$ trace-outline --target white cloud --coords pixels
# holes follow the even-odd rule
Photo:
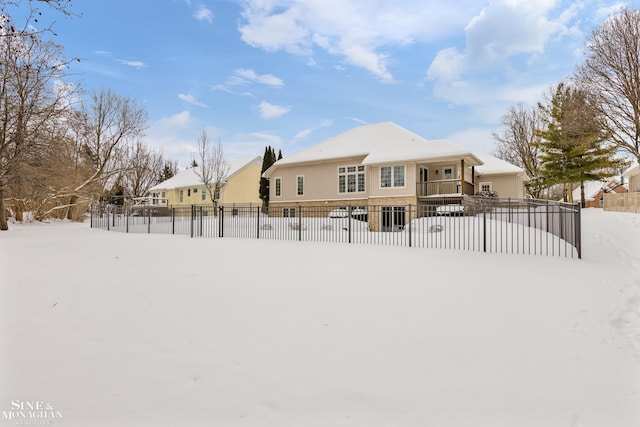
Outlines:
[[[271,74],[257,74],[254,70],[250,69],[241,68],[235,70],[232,76],[229,77],[226,82],[222,84],[212,85],[210,89],[222,91],[232,94],[236,92],[232,88],[255,83],[275,87],[284,87],[284,81],[280,78]],[[243,96],[254,96],[244,91]]]
[[[178,98],[185,102],[186,102],[193,105],[205,108],[209,108],[209,106],[208,105],[198,101],[193,95],[187,94],[178,94]]]
[[[262,101],[259,106],[260,113],[262,118],[269,119],[278,118],[284,115],[290,111],[291,107],[282,106],[271,104],[265,101]]]
[[[389,68],[390,58],[384,50],[391,47],[402,46],[419,41],[430,41],[447,36],[468,22],[477,8],[477,0],[462,0],[454,2],[444,2],[437,0],[402,0],[391,2],[356,0],[247,0],[243,2],[242,16],[244,20],[239,27],[242,40],[249,45],[268,51],[285,51],[293,54],[311,57],[315,49],[321,49],[340,58],[346,63],[366,70],[383,82],[393,81],[393,76]]]
[[[208,21],[206,22],[212,23],[213,21],[214,15],[212,11],[205,6],[204,5],[200,5],[197,9],[193,16],[198,20],[201,21]]]
[[[436,97],[446,101],[453,108],[471,106],[468,114],[481,123],[497,123],[502,112],[514,103],[535,104],[547,87],[559,78],[564,68],[570,73],[575,61],[575,43],[582,42],[584,35],[578,28],[580,21],[578,12],[585,6],[581,1],[563,5],[554,0],[542,0],[534,2],[521,0],[493,0],[464,26],[466,44],[441,49],[432,61],[426,73],[426,79],[433,83],[433,92]]]
[[[130,66],[138,69],[147,67],[147,64],[141,61],[124,60],[120,59],[116,59],[116,61],[128,66]]]
[[[271,74],[265,74],[261,75],[257,74],[254,70],[241,68],[234,71],[234,76],[243,82],[253,82],[270,86],[281,87],[279,86],[284,86],[284,82],[279,78]]]
[[[594,18],[598,21],[601,21],[606,19],[612,15],[617,13],[623,8],[628,5],[623,2],[619,2],[611,5],[603,6],[599,7],[594,14]]]
[[[432,80],[441,80],[454,81],[460,78],[464,70],[466,58],[455,48],[448,48],[442,50],[438,53],[427,71],[427,77]]]
[[[333,124],[333,120],[324,120],[317,125],[313,127],[305,129],[297,133],[294,137],[292,142],[295,143],[302,140],[307,139],[310,134],[319,129],[325,128],[330,126]]]

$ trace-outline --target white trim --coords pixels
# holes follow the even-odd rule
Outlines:
[[[281,198],[282,196],[282,177],[280,176],[278,177],[274,177],[274,198]],[[277,193],[278,189],[277,183],[279,180],[280,194]]]
[[[456,169],[457,169],[455,165],[445,165],[440,168],[441,170],[441,176],[438,180],[444,180],[448,179],[452,180],[459,179],[459,178],[460,177],[456,178]],[[451,178],[445,178],[445,169],[449,169],[447,168],[452,168]]]
[[[407,188],[407,169],[408,169],[406,164],[394,164],[390,165],[378,166],[378,180],[379,190],[391,190]],[[391,168],[391,182],[389,187],[382,187],[382,168]],[[395,167],[403,167],[404,171],[403,177],[404,185],[400,186],[395,186]]]
[[[296,178],[295,184],[295,188],[296,196],[299,197],[304,197],[305,193],[305,176],[303,175],[297,175]],[[302,193],[300,193],[299,188],[299,179],[302,178]]]
[[[343,165],[338,165],[336,169],[337,173],[337,183],[336,191],[338,195],[355,194],[363,194],[367,192],[367,169],[365,165],[359,164],[345,164]],[[349,186],[348,177],[350,175],[355,175],[355,191],[351,192],[348,191]],[[345,191],[341,192],[340,189],[340,178],[341,174],[345,176]],[[359,175],[363,175],[364,179],[364,190],[359,190],[359,185],[358,179]],[[349,167],[357,169],[355,171],[351,172],[347,171]],[[345,169],[345,171],[341,173],[340,171],[341,167]],[[363,170],[358,170],[360,167]]]
[[[481,191],[485,191],[485,190],[482,189],[483,185],[487,185],[489,186],[489,190],[486,191],[488,191],[492,191],[492,182],[490,181],[484,181],[486,182],[481,182],[477,185],[479,185],[479,190]]]

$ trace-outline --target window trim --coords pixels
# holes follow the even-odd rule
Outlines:
[[[274,177],[274,197],[282,197],[282,177]]]
[[[458,178],[455,178],[456,174],[456,166],[454,165],[446,165],[441,168],[442,172],[442,175],[441,180],[455,180]],[[445,169],[451,169],[451,178],[447,179],[446,177],[445,179]]]
[[[357,164],[350,164],[346,165],[340,165],[336,167],[337,173],[336,190],[338,195],[356,194],[360,193],[361,194],[366,193],[367,189],[367,177],[366,175],[367,171],[365,165]],[[355,179],[354,183],[355,187],[355,191],[348,191],[349,187],[349,176],[353,176]],[[361,175],[364,179],[364,188],[361,190],[359,190],[359,178]],[[344,175],[344,191],[340,191],[340,178]],[[349,168],[355,168],[355,170],[349,173]],[[340,169],[344,169],[344,172],[340,172]]]
[[[380,190],[397,189],[402,189],[407,187],[407,164],[391,164],[393,165],[380,166],[378,169],[379,180],[378,181]],[[383,168],[390,168],[391,172],[391,178],[390,186],[386,187],[382,185],[382,172]],[[395,173],[396,167],[403,167],[403,185],[396,185],[396,178]]]
[[[303,197],[305,194],[305,176],[303,175],[297,175],[296,178],[296,193],[297,197]]]
[[[485,191],[489,191],[489,192],[493,191],[492,188],[492,182],[488,181],[484,181],[486,182],[480,182],[479,184],[479,188],[481,192]],[[483,190],[483,186],[488,184],[489,188],[488,190]]]

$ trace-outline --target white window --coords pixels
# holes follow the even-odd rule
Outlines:
[[[183,202],[183,190],[179,190],[179,202]]]
[[[282,185],[282,181],[281,177],[276,177],[275,179],[274,196],[276,197],[280,197],[281,195]]]
[[[283,217],[295,217],[295,208],[291,207],[292,208],[283,208]]]
[[[206,200],[206,193],[207,195],[206,187],[203,187],[201,193],[201,199],[202,201]]]
[[[298,176],[296,177],[297,185],[297,195],[300,196],[304,195],[304,176]]]
[[[443,169],[443,179],[445,180],[449,180],[453,179],[453,167],[446,167],[444,168]]]
[[[490,182],[482,182],[478,185],[480,186],[480,191],[483,192],[491,192],[492,190],[492,183]]]
[[[365,167],[361,165],[354,165],[350,166],[342,166],[338,168],[338,193],[344,193],[363,192],[366,190],[365,171]]]
[[[389,166],[380,168],[380,188],[398,187],[405,187],[405,165],[400,165],[398,166]]]

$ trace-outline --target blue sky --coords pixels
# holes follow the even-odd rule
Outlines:
[[[509,107],[520,102],[532,104],[541,99],[549,86],[571,75],[590,31],[624,3],[612,1],[494,0],[459,0],[448,2],[436,0],[156,0],[152,2],[124,0],[95,0],[73,3],[74,18],[56,17],[57,42],[65,47],[65,55],[82,59],[70,68],[70,80],[80,80],[87,89],[109,88],[117,93],[134,99],[150,113],[146,142],[186,167],[204,127],[212,140],[221,139],[227,159],[263,154],[266,144],[282,150],[285,156],[363,123],[392,121],[428,139],[445,138],[477,152],[493,150],[491,132],[500,129],[500,119]]]

